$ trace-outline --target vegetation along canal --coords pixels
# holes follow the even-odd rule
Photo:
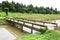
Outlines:
[[[5,25],[0,25],[0,33],[1,31],[2,33],[1,28],[3,28],[7,30],[7,31],[16,37],[23,37],[21,36],[28,34],[24,32],[23,32],[19,29],[15,27],[17,24],[14,26],[12,26],[7,24]],[[53,28],[51,26],[54,26],[51,24],[45,23],[45,26],[46,24],[49,28]],[[2,22],[6,22],[5,19],[1,19],[1,20],[0,24]],[[55,21],[57,24],[60,24],[59,21],[60,23],[60,20],[57,20]],[[22,28],[25,30],[29,31],[31,30],[24,27]],[[39,28],[41,26],[36,26],[36,25],[34,26]],[[7,35],[7,32],[3,33],[5,34],[6,33]],[[28,24],[26,23],[25,23],[26,25]],[[20,24],[19,28],[21,26]],[[34,33],[36,32],[35,30]],[[16,21],[16,20],[15,19],[15,21]],[[1,33],[0,34],[1,36]],[[10,37],[9,36],[9,38],[10,38]],[[49,26],[50,26],[50,27],[49,27]]]

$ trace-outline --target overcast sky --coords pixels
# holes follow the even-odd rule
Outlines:
[[[58,8],[56,9],[60,10],[60,0],[14,0],[13,1],[21,3],[28,5],[31,4],[35,6],[39,6],[37,7],[41,6],[48,7]],[[0,0],[0,2],[4,1],[6,0]],[[7,0],[10,2],[13,0]]]

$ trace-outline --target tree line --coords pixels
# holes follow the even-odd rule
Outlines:
[[[40,14],[38,13],[45,14],[58,14],[60,12],[56,10],[58,9],[57,8],[53,9],[53,7],[49,8],[50,7],[45,7],[41,6],[39,7],[35,6],[35,7],[31,4],[27,6],[22,4],[23,3],[17,3],[19,2],[15,3],[14,1],[10,2],[6,1],[2,1],[2,3],[0,3],[0,11],[3,10],[1,11],[5,11],[5,8],[9,8],[7,9],[11,12],[15,12],[28,13],[36,13]]]

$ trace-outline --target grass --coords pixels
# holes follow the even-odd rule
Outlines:
[[[33,14],[25,13],[13,12],[9,12],[9,15],[7,16],[12,17],[25,18],[30,19],[37,20],[50,19],[55,19],[53,18],[57,19],[55,18],[60,18],[60,14]],[[1,16],[5,17],[5,15],[6,17],[5,12],[0,12],[0,16]]]
[[[59,30],[60,32],[60,26],[59,26],[55,28],[57,29],[55,30]]]
[[[20,38],[19,36],[16,40],[60,40],[60,33],[58,33],[54,31],[47,30],[44,34],[32,34],[26,35]]]
[[[0,18],[0,23],[5,23],[6,22],[5,18]]]

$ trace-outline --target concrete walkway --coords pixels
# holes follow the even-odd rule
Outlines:
[[[16,37],[9,32],[4,28],[0,28],[0,40],[14,40]]]

